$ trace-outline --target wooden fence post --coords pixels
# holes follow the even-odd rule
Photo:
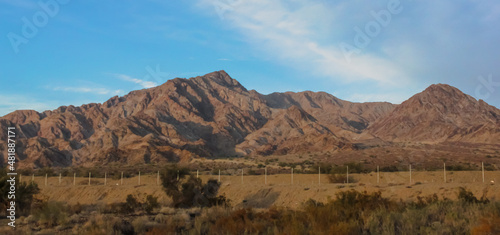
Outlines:
[[[379,184],[380,175],[379,172],[379,166],[377,166],[377,184]]]
[[[265,168],[265,185],[267,185],[267,165]]]
[[[347,169],[346,180],[347,184],[349,184],[349,168],[347,165]]]
[[[484,162],[482,162],[482,176],[483,184],[485,181],[485,177],[484,166]]]
[[[446,183],[447,182],[446,175],[446,166],[444,162],[444,182]]]
[[[318,184],[321,184],[321,169],[319,166],[318,171]]]
[[[410,180],[410,186],[412,183],[412,172],[411,163],[409,166]]]

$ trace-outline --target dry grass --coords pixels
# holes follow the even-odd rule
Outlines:
[[[382,192],[361,192],[350,189],[337,192],[334,197],[322,202],[310,199],[293,209],[273,206],[267,209],[238,208],[220,207],[180,209],[164,208],[152,215],[148,215],[141,209],[129,214],[107,214],[99,213],[96,206],[69,206],[59,203],[47,203],[39,209],[53,215],[66,215],[63,217],[55,216],[52,224],[43,228],[40,232],[47,234],[61,233],[66,234],[124,234],[128,233],[145,234],[470,234],[497,234],[500,230],[500,203],[486,200],[479,194],[474,194],[466,188],[454,190],[457,200],[439,197],[435,194],[423,197],[417,196],[416,201],[404,201],[391,199],[383,196]],[[19,219],[21,228],[36,228],[41,222],[36,218],[28,218]],[[53,213],[56,208],[58,213]]]
[[[191,221],[179,221],[173,220],[168,223],[168,231],[157,227],[156,234],[169,231],[181,232],[185,234],[469,234],[497,234],[500,203],[491,202],[485,203],[470,203],[464,200],[454,201],[446,199],[439,199],[435,196],[420,198],[419,202],[404,202],[392,200],[382,197],[380,193],[369,193],[350,190],[337,193],[335,198],[326,203],[322,203],[311,200],[301,205],[300,209],[295,210],[274,207],[266,210],[258,210],[247,208],[234,209],[226,208],[210,208],[202,210],[201,214]]]
[[[476,195],[481,195],[484,189],[489,188],[487,198],[500,198],[500,188],[491,185],[490,181],[500,180],[500,172],[486,172],[486,183],[482,183],[481,172],[448,172],[447,179],[449,183],[443,183],[443,172],[424,172],[418,171],[413,172],[411,188],[407,188],[410,184],[408,172],[380,172],[380,184],[377,184],[376,173],[358,174],[349,175],[358,180],[358,184],[330,184],[326,174],[321,175],[321,184],[318,184],[318,175],[312,174],[295,174],[292,186],[290,174],[267,175],[267,186],[263,175],[245,176],[242,184],[241,176],[221,175],[221,187],[218,194],[223,194],[232,201],[232,205],[238,207],[244,207],[249,204],[258,207],[278,206],[296,208],[309,199],[313,199],[320,202],[326,202],[327,197],[344,190],[353,189],[370,192],[381,191],[383,196],[397,200],[417,200],[418,196],[422,197],[436,193],[439,196],[453,199],[457,197],[456,192],[459,187],[466,187]],[[41,189],[40,197],[46,198],[50,200],[66,202],[70,205],[81,204],[95,204],[100,203],[107,204],[124,202],[128,194],[132,194],[143,203],[148,193],[158,198],[159,205],[169,205],[171,201],[164,192],[161,186],[156,185],[156,176],[141,176],[141,186],[137,185],[139,179],[135,178],[124,179],[124,185],[115,185],[120,182],[109,180],[107,185],[72,185],[72,180],[67,179],[70,184],[58,186],[56,178],[49,178],[49,186],[43,186],[44,178],[35,178]],[[204,182],[208,179],[217,177],[202,175],[201,177]]]

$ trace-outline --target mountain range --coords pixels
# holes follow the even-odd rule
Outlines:
[[[284,156],[311,153],[333,155],[346,152],[355,153],[366,146],[395,145],[414,143],[437,145],[449,143],[460,144],[486,145],[500,150],[500,110],[472,97],[449,85],[435,84],[398,105],[385,102],[355,103],[339,99],[325,92],[289,92],[264,95],[254,90],[248,90],[223,70],[188,79],[175,78],[157,87],[134,91],[122,97],[115,96],[103,103],[93,103],[80,106],[62,106],[55,110],[40,112],[29,110],[18,110],[0,118],[0,129],[5,130],[9,127],[16,126],[17,138],[17,151],[21,167],[34,168],[49,166],[89,166],[113,164],[125,164],[130,165],[147,163],[186,162],[196,158],[222,158],[244,156]],[[5,152],[7,135],[3,130],[0,134],[0,164],[7,161]]]

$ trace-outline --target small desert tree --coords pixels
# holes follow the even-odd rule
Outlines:
[[[162,171],[160,176],[162,181],[162,185],[166,194],[172,198],[174,207],[180,208],[199,207],[209,207],[215,205],[223,205],[228,203],[224,196],[216,196],[221,185],[215,180],[210,180],[205,184],[203,186],[201,179],[192,176],[187,168],[180,168],[176,165],[169,165]]]
[[[154,209],[160,207],[160,204],[158,202],[158,198],[153,196],[154,195],[147,195],[146,200],[144,207],[145,211],[149,214],[151,214],[153,210]]]

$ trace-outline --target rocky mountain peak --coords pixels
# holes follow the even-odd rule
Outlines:
[[[230,77],[224,70],[219,70],[221,71],[216,71],[205,75],[203,76],[196,77],[190,79],[200,82],[204,82],[209,83],[213,82],[221,86],[229,88],[238,88],[247,91],[237,80]]]
[[[263,95],[255,91],[249,91],[222,70],[189,79],[175,78],[157,87],[133,91],[122,97],[115,96],[102,104],[90,104],[79,106],[62,106],[57,109],[40,113],[32,110],[19,110],[0,118],[0,129],[16,125],[18,136],[20,164],[27,167],[62,166],[83,166],[104,165],[116,162],[124,164],[157,163],[176,161],[186,161],[199,157],[219,157],[241,155],[274,155],[301,154],[309,152],[335,152],[352,148],[359,137],[368,138],[378,137],[384,141],[460,141],[474,143],[495,143],[500,137],[500,111],[482,101],[478,101],[449,85],[435,84],[399,105],[387,103],[354,103],[339,99],[327,93],[307,91],[298,93],[290,92]],[[5,146],[5,133],[0,133],[0,146]],[[4,152],[0,151],[0,166],[6,159]]]
[[[469,101],[474,101],[475,99],[467,95],[458,89],[452,86],[444,84],[433,84],[426,89],[422,92],[416,95],[415,98],[421,98],[421,99],[425,97],[428,99],[441,99],[442,101],[446,101],[462,99],[466,99]]]
[[[422,92],[415,95],[397,107],[389,114],[384,118],[377,120],[370,128],[370,132],[376,136],[385,139],[393,141],[426,141],[435,142],[452,141],[485,142],[494,143],[494,139],[489,139],[488,136],[494,136],[500,129],[498,125],[500,111],[492,106],[486,105],[470,96],[465,94],[455,87],[443,84],[436,84],[430,86]]]

